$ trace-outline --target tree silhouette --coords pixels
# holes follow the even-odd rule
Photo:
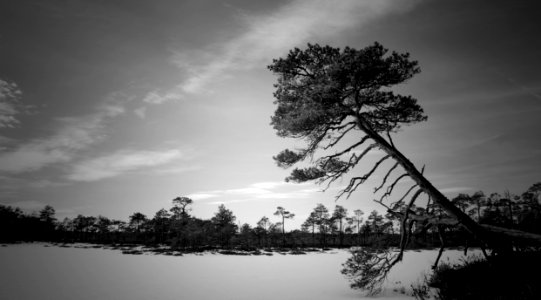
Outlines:
[[[340,246],[344,245],[343,244],[343,220],[348,217],[347,216],[347,209],[342,206],[338,205],[336,205],[332,215],[332,217],[334,221],[338,221],[339,223]]]
[[[236,218],[231,210],[227,209],[223,203],[218,208],[218,210],[215,215],[211,220],[215,228],[217,235],[219,241],[223,247],[229,245],[229,242],[236,232],[237,226],[235,223]]]
[[[314,224],[317,225],[319,231],[321,236],[321,247],[325,247],[326,243],[326,234],[329,230],[330,220],[330,215],[327,208],[322,204],[320,202],[314,209],[310,216],[314,219],[313,220]]]
[[[344,196],[348,197],[390,159],[395,162],[388,169],[380,185],[375,188],[375,192],[382,191],[380,199],[376,201],[401,218],[401,249],[405,248],[413,223],[420,223],[427,227],[437,227],[443,224],[459,224],[479,240],[482,246],[487,246],[501,253],[512,250],[512,241],[541,244],[541,235],[533,234],[476,222],[447,198],[423,175],[424,167],[420,170],[395,147],[392,137],[402,126],[423,122],[427,119],[422,108],[413,97],[396,94],[390,88],[410,79],[420,71],[417,61],[411,60],[408,53],[390,52],[378,43],[359,50],[348,47],[343,49],[309,44],[305,50],[295,48],[284,58],[275,59],[268,68],[278,77],[274,93],[276,109],[270,121],[278,136],[305,140],[306,146],[299,150],[284,150],[274,157],[278,166],[287,168],[309,158],[310,167],[294,168],[285,181],[302,182],[311,180],[329,185],[342,178],[358,165],[369,152],[375,149],[381,150],[384,154],[364,175],[350,177],[347,186],[338,193],[337,198]],[[423,194],[446,213],[446,218],[441,219],[429,214],[419,215],[412,208]],[[396,185],[402,180],[409,178],[412,182],[411,187],[400,197],[389,203]],[[402,251],[394,258],[381,261],[390,261],[383,268],[390,268],[403,258]],[[391,182],[387,182],[391,174],[399,170],[404,171]],[[356,133],[361,133],[352,144],[344,145]],[[339,149],[329,155],[329,149]]]
[[[302,225],[303,228],[308,231],[311,227],[311,231],[312,241],[314,243],[315,232],[315,228],[317,224],[316,215],[316,213],[315,212],[311,212],[309,216]]]
[[[161,243],[165,242],[167,238],[168,232],[170,225],[170,218],[171,216],[168,211],[163,208],[161,209],[155,213],[155,215],[152,220],[152,224],[155,236],[156,242]]]
[[[377,235],[381,234],[382,232],[382,228],[384,224],[384,218],[378,211],[374,210],[370,213],[370,214],[367,219],[367,223],[371,228],[372,232],[373,232]]]
[[[44,238],[48,239],[52,238],[52,236],[54,233],[56,219],[55,216],[55,210],[52,206],[48,205],[46,205],[39,213],[39,220],[42,222],[42,226],[40,231]]]
[[[471,204],[476,205],[474,206],[476,207],[471,209],[471,214],[476,216],[478,222],[481,218],[481,208],[485,201],[486,201],[486,197],[482,191],[478,191],[473,194],[470,198],[471,200]]]
[[[360,228],[361,230],[361,224],[363,220],[362,215],[363,217],[364,213],[362,210],[358,209],[356,210],[354,210],[354,214],[352,217],[348,218],[348,222],[352,222],[351,223],[356,225],[357,231],[357,243],[360,244],[360,239],[361,233]]]
[[[261,247],[261,240],[264,236],[266,243],[267,241],[268,229],[272,224],[266,216],[263,216],[257,223],[257,225],[254,231],[258,239],[258,243]]]
[[[110,227],[112,223],[111,220],[106,217],[100,215],[97,219],[96,226],[100,235],[99,241],[103,242],[108,241],[109,239]]]
[[[171,221],[171,225],[174,232],[176,232],[176,242],[181,244],[185,243],[185,237],[186,233],[185,230],[188,224],[190,216],[187,212],[191,209],[187,207],[192,204],[193,200],[187,197],[177,197],[172,200],[173,207],[170,210],[172,214]]]
[[[285,219],[290,219],[294,218],[295,214],[285,210],[283,207],[279,206],[278,206],[276,211],[275,211],[274,215],[279,216],[281,216],[282,220],[281,224],[282,226],[282,230],[283,244],[285,247],[286,242],[285,233]]]
[[[138,239],[141,232],[141,228],[148,222],[148,218],[143,214],[139,212],[136,212],[129,217],[129,227],[135,230],[136,236],[137,240]]]
[[[178,197],[172,200],[173,204],[173,208],[170,210],[172,211],[174,215],[180,216],[180,218],[184,218],[188,216],[187,211],[191,210],[187,207],[193,203],[193,200],[187,197]]]
[[[280,167],[289,167],[308,157],[313,158],[320,149],[327,150],[341,146],[345,136],[355,132],[363,132],[356,142],[332,154],[325,154],[312,161],[311,167],[294,169],[286,180],[297,182],[313,180],[330,184],[341,178],[359,164],[368,152],[374,149],[381,149],[385,154],[365,175],[352,177],[347,186],[336,196],[350,195],[373,174],[388,158],[396,161],[388,171],[376,192],[387,186],[379,202],[388,209],[400,215],[399,207],[404,204],[409,193],[413,193],[407,206],[412,206],[421,194],[425,194],[479,240],[495,249],[509,247],[509,238],[537,243],[541,243],[541,236],[477,223],[442,194],[394,145],[391,134],[395,133],[403,126],[425,121],[426,117],[423,110],[412,97],[396,94],[389,89],[393,86],[405,82],[420,72],[417,61],[410,60],[408,53],[389,52],[381,45],[376,43],[360,50],[347,47],[343,49],[309,44],[306,50],[295,49],[290,51],[286,58],[275,59],[268,68],[278,76],[275,93],[277,108],[271,119],[271,123],[279,136],[303,139],[307,146],[297,151],[286,149],[273,158]],[[389,206],[383,202],[391,196],[396,185],[401,180],[409,177],[414,183],[407,193]],[[386,183],[390,174],[399,167],[405,171],[390,184]],[[405,213],[402,218],[416,218],[413,213]],[[364,146],[370,140],[371,144]]]
[[[56,220],[55,216],[54,218],[55,213],[55,209],[51,206],[50,205],[46,205],[39,213],[39,217],[41,221],[46,223],[49,224],[53,224]]]

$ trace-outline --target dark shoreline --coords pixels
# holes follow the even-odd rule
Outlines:
[[[32,241],[28,242],[1,243],[0,247],[6,247],[10,245],[37,244],[41,244],[45,247],[76,248],[81,249],[98,249],[122,251],[122,254],[135,255],[149,254],[173,256],[182,256],[185,254],[194,254],[198,255],[207,254],[237,255],[242,256],[271,256],[275,254],[286,255],[304,255],[308,253],[329,253],[335,250],[340,250],[341,248],[289,248],[285,247],[277,248],[250,248],[244,247],[226,248],[206,247],[179,249],[175,249],[164,245],[152,246],[140,244],[113,244],[73,243],[45,242],[39,242]]]
[[[74,242],[70,243],[50,242],[31,241],[27,242],[1,243],[0,247],[6,247],[12,245],[35,244],[40,244],[44,247],[74,248],[81,249],[99,249],[120,251],[124,254],[129,255],[140,255],[147,254],[173,256],[182,256],[186,254],[193,254],[197,255],[210,254],[214,254],[244,256],[273,256],[274,254],[285,255],[305,255],[309,253],[333,253],[333,251],[354,249],[356,247],[332,248],[319,248],[311,247],[301,248],[279,247],[256,248],[248,247],[220,248],[211,246],[195,248],[175,249],[165,245],[122,244],[105,244],[83,243]],[[424,248],[406,249],[406,251],[410,251],[419,252],[425,250],[436,250],[439,248],[431,247]],[[459,247],[450,247],[445,250],[464,250]],[[398,251],[397,247],[394,251]],[[470,248],[472,251],[474,248]]]

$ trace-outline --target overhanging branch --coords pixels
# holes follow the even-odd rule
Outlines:
[[[338,199],[342,196],[347,193],[348,194],[347,198],[349,198],[353,192],[357,189],[359,185],[363,184],[364,182],[370,178],[370,177],[384,161],[391,157],[390,155],[386,155],[378,161],[370,171],[364,175],[360,177],[355,177],[351,179],[347,187],[335,197]]]
[[[387,189],[385,193],[381,196],[380,201],[381,201],[386,197],[390,196],[391,195],[393,190],[395,186],[402,178],[410,176],[408,173],[405,173],[396,178],[396,179]]]
[[[392,172],[399,164],[397,161],[394,166],[393,164],[393,167],[391,167],[385,176],[381,184],[381,185],[376,188],[375,187],[374,193],[378,192],[385,184],[389,176]]]

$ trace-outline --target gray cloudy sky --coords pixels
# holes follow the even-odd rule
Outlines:
[[[521,192],[541,179],[541,117],[541,41],[539,37],[541,6],[537,1],[438,1],[434,0],[268,1],[238,0],[222,1],[39,1],[21,0],[0,2],[0,203],[36,210],[47,204],[55,206],[58,216],[95,215],[124,219],[137,210],[151,216],[162,207],[169,208],[172,199],[180,195],[194,198],[193,213],[202,219],[212,216],[220,202],[234,211],[240,221],[253,224],[264,215],[271,216],[277,206],[283,206],[297,214],[293,227],[301,223],[318,202],[332,208],[336,204],[367,211],[376,208],[371,192],[377,181],[367,183],[354,197],[334,203],[335,188],[321,194],[320,187],[311,184],[295,185],[282,182],[288,172],[276,167],[271,157],[286,147],[301,146],[300,142],[278,138],[269,124],[274,109],[272,93],[275,79],[265,67],[275,58],[283,56],[293,47],[304,47],[307,42],[360,48],[378,41],[391,50],[410,52],[419,63],[423,72],[397,90],[417,97],[429,117],[427,122],[407,128],[395,138],[397,146],[419,166],[425,164],[428,177],[450,197],[460,192]]]

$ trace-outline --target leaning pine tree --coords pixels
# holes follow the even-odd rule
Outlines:
[[[402,126],[421,122],[427,119],[422,108],[413,97],[396,94],[391,90],[392,86],[405,82],[420,72],[417,61],[411,60],[408,53],[390,53],[381,45],[377,43],[359,50],[347,47],[343,49],[309,44],[306,50],[295,48],[284,58],[275,59],[269,68],[278,77],[275,94],[277,108],[270,121],[279,136],[301,139],[307,143],[302,150],[284,150],[274,157],[279,167],[288,168],[308,158],[309,167],[294,169],[286,180],[296,182],[313,181],[330,184],[341,178],[359,164],[370,150],[379,149],[386,153],[364,175],[351,177],[346,187],[339,192],[337,197],[349,196],[388,160],[393,161],[375,192],[381,191],[383,195],[376,201],[385,206],[388,211],[401,219],[401,251],[393,256],[390,251],[361,253],[356,264],[351,264],[347,275],[351,278],[362,277],[351,285],[374,291],[384,279],[392,266],[401,260],[414,223],[419,226],[437,229],[445,226],[458,224],[466,229],[485,248],[492,249],[494,254],[512,251],[514,242],[541,244],[541,236],[511,229],[479,224],[458,208],[445,196],[395,147],[391,135],[396,133]],[[422,194],[446,212],[446,219],[431,213],[426,209],[424,213],[411,209]],[[393,191],[398,182],[408,178],[412,181],[412,186],[400,197],[393,198]],[[347,136],[358,134],[353,143],[343,146],[344,141],[353,139]],[[391,182],[390,174],[400,170],[404,171]],[[330,149],[338,149],[330,155]]]

